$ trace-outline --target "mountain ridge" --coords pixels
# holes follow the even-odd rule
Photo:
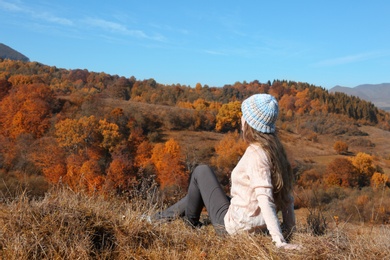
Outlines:
[[[17,51],[6,45],[2,43],[0,43],[0,58],[3,59],[18,60],[28,62],[31,60],[28,57]]]
[[[330,93],[339,92],[358,97],[361,99],[371,102],[379,108],[385,110],[390,111],[390,83],[383,83],[379,84],[363,84],[353,87],[349,87],[341,86],[337,85],[329,90]]]

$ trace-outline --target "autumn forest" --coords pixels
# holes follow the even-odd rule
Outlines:
[[[162,85],[153,79],[141,80],[78,69],[70,70],[47,66],[36,62],[0,60],[0,174],[1,178],[0,189],[3,196],[12,196],[21,188],[26,190],[30,196],[41,197],[51,186],[66,185],[75,191],[84,191],[90,194],[109,194],[131,197],[156,187],[168,199],[185,191],[189,174],[196,164],[207,163],[215,169],[222,183],[228,191],[229,174],[246,148],[246,144],[240,138],[240,107],[242,100],[255,93],[269,93],[278,99],[281,112],[277,124],[282,141],[286,144],[296,177],[297,207],[312,207],[320,205],[332,205],[332,201],[343,200],[361,207],[360,218],[386,224],[390,219],[390,201],[385,201],[380,205],[368,201],[389,192],[389,151],[375,151],[375,145],[363,127],[371,127],[386,132],[390,132],[390,114],[375,107],[372,103],[340,93],[329,93],[326,89],[306,83],[281,80],[264,82],[238,82],[218,88],[200,84],[193,87],[178,84]],[[297,139],[318,146],[325,143],[332,148],[330,161],[319,163],[301,154],[300,144]],[[339,206],[340,213],[353,214],[347,206]],[[374,206],[376,214],[374,219],[370,212]]]

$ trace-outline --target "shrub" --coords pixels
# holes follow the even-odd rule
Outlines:
[[[335,142],[333,147],[335,151],[339,154],[346,154],[348,151],[348,144],[342,141],[337,141]]]
[[[317,236],[325,234],[327,229],[327,221],[323,214],[322,210],[317,208],[318,209],[309,209],[309,213],[306,220],[307,220],[308,229],[312,234]]]
[[[389,177],[388,175],[377,172],[375,172],[371,178],[371,186],[375,189],[384,188],[388,182],[389,181]]]
[[[390,223],[390,189],[387,188],[383,188],[379,190],[375,190],[369,186],[359,190],[357,189],[344,189],[347,195],[337,200],[334,200],[326,207],[332,210],[335,215],[338,215],[340,219],[344,221],[366,223],[368,222],[382,224]]]
[[[374,162],[374,158],[370,155],[365,153],[359,152],[355,157],[351,158],[351,161],[354,166],[357,170],[358,179],[358,183],[359,187],[369,186],[370,184],[370,180],[375,171],[377,171],[377,167],[375,167],[373,163]]]
[[[297,181],[297,185],[302,187],[305,188],[315,187],[319,185],[321,182],[322,177],[320,173],[315,169],[310,169],[303,172],[302,172]]]
[[[357,170],[349,159],[345,158],[337,158],[328,164],[327,168],[327,172],[324,177],[324,182],[329,186],[356,187],[358,181]]]

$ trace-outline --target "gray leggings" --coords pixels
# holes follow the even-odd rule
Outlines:
[[[191,176],[187,195],[179,201],[165,210],[156,214],[154,218],[163,219],[172,219],[178,217],[185,217],[191,224],[196,225],[199,221],[200,215],[203,207],[206,207],[210,220],[218,234],[225,234],[226,232],[224,225],[224,218],[229,207],[230,201],[218,181],[214,172],[206,165],[200,165],[195,168]]]

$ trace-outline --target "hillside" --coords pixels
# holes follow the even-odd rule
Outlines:
[[[365,84],[357,86],[352,88],[339,86],[336,86],[329,90],[332,93],[336,92],[340,92],[358,97],[364,100],[369,101],[376,105],[378,107],[385,110],[390,110],[390,83],[385,83],[381,84]]]
[[[4,44],[0,43],[0,58],[3,59],[18,60],[26,62],[30,61],[29,60],[29,58],[17,51]]]
[[[153,79],[139,80],[83,70],[69,70],[46,66],[36,62],[1,60],[0,68],[0,235],[0,258],[9,259],[75,258],[92,259],[293,259],[344,258],[363,259],[385,258],[389,256],[390,190],[390,115],[369,102],[341,93],[332,93],[307,83],[288,81],[237,83],[219,88],[198,85],[194,88],[179,85],[161,85]],[[295,206],[298,221],[297,232],[292,241],[305,246],[301,253],[277,250],[266,234],[222,238],[216,236],[204,213],[204,228],[195,231],[180,220],[169,223],[149,223],[142,217],[170,204],[184,195],[192,166],[202,163],[209,164],[215,171],[224,188],[228,191],[230,174],[247,146],[240,136],[241,100],[258,92],[271,94],[278,99],[280,110],[277,127],[293,169]]]
[[[318,134],[316,141],[311,140],[308,136],[308,128],[297,132],[287,131],[283,129],[280,122],[278,122],[279,134],[286,148],[290,158],[300,163],[307,161],[315,161],[318,167],[326,167],[328,163],[335,159],[343,156],[336,153],[333,147],[335,140],[341,140],[347,143],[351,154],[355,154],[362,152],[374,155],[380,157],[390,158],[390,141],[390,131],[383,130],[373,126],[360,126],[352,125],[343,119],[339,119],[334,122],[330,120],[323,123],[326,124],[336,124],[335,129],[322,134]],[[180,129],[176,130],[165,127],[160,133],[161,141],[166,141],[172,138],[178,141],[184,154],[188,156],[193,156],[198,163],[203,163],[210,164],[210,160],[214,153],[213,151],[215,146],[224,136],[224,134],[212,131],[196,131],[188,129]],[[153,115],[157,118],[162,118],[169,114],[193,114],[194,111],[182,108],[129,101],[120,101],[112,99],[105,99],[103,104],[107,111],[119,107],[126,111],[137,111],[141,114]],[[385,172],[390,174],[390,161],[381,163]],[[315,129],[320,127],[312,123]],[[334,134],[339,132],[345,132],[345,134]],[[297,147],[301,147],[298,152],[296,151]]]
[[[375,107],[372,103],[341,93],[330,94],[324,89],[307,83],[275,80],[271,83],[262,83],[255,81],[248,83],[237,83],[219,88],[197,85],[196,89],[179,85],[161,85],[153,79],[142,80],[80,70],[69,70],[46,66],[40,63],[3,60],[0,64],[0,136],[1,164],[4,172],[19,175],[22,170],[34,176],[38,175],[51,182],[66,181],[75,185],[74,181],[64,177],[75,172],[71,168],[93,167],[94,173],[89,177],[104,184],[118,159],[127,165],[121,174],[131,176],[141,183],[145,169],[160,182],[156,168],[157,148],[172,140],[180,145],[183,156],[177,163],[178,169],[199,163],[212,163],[212,158],[219,157],[215,148],[228,132],[240,131],[240,101],[256,92],[269,93],[279,99],[280,115],[277,123],[282,138],[294,163],[298,177],[310,168],[324,169],[331,160],[318,165],[308,165],[312,157],[326,156],[330,159],[338,157],[332,146],[338,140],[346,143],[352,156],[364,152],[388,159],[388,153],[380,147],[362,127],[376,127],[388,132],[390,128],[389,115]],[[61,169],[53,177],[51,169]],[[226,175],[229,169],[219,169]],[[45,152],[53,156],[49,161]],[[37,144],[40,150],[33,149]],[[127,189],[128,182],[122,189]]]

